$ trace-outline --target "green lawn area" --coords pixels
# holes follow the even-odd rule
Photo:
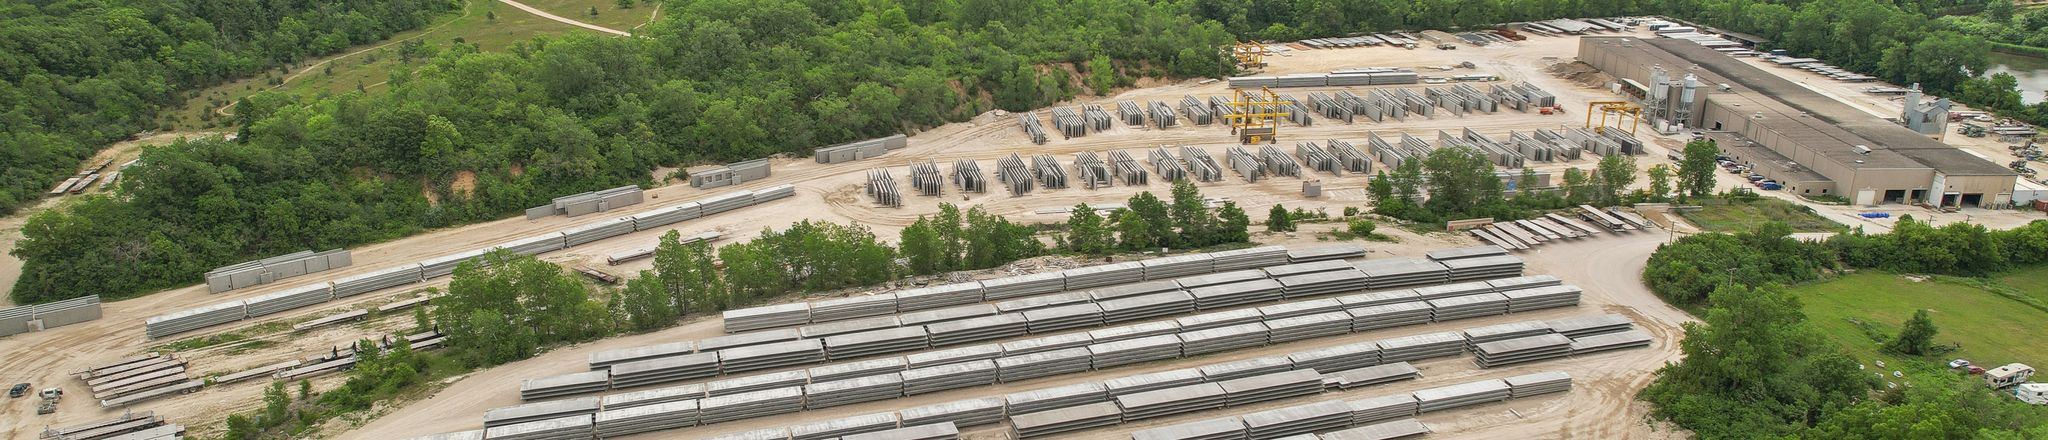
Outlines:
[[[2048,331],[2048,313],[1971,285],[1969,281],[1933,279],[1917,282],[1895,274],[1872,272],[1863,272],[1824,282],[1795,287],[1791,290],[1800,297],[1811,324],[1862,363],[1873,359],[1902,360],[1907,358],[1883,352],[1868,332],[1891,336],[1918,309],[1927,308],[1939,332],[1935,339],[1937,346],[1960,342],[1962,347],[1957,352],[1917,360],[1933,364],[1944,364],[1948,359],[1963,358],[1987,367],[2016,362],[2039,366],[2048,364],[2048,352],[2038,348]],[[2029,276],[2048,278],[2048,267],[2030,271]],[[1857,325],[1852,319],[1862,321],[1866,325]]]
[[[1679,211],[1680,215],[1689,222],[1707,231],[1730,233],[1749,231],[1769,221],[1778,221],[1786,223],[1796,232],[1826,232],[1840,230],[1842,226],[1815,213],[1805,206],[1777,199],[1764,198],[1752,201],[1738,201],[1708,200],[1701,203],[1701,208]]]
[[[655,4],[637,0],[633,0],[633,8],[620,10],[616,0],[520,0],[523,4],[566,18],[626,32],[632,32],[632,28],[648,22],[656,8]],[[599,13],[595,16],[588,15],[589,9],[595,7]]]
[[[2048,267],[2040,267],[2013,271],[1993,277],[1997,283],[2034,299],[2044,304],[2048,304]]]

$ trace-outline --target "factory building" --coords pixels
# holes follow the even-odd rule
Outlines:
[[[1803,195],[1840,195],[1859,205],[1899,203],[1995,208],[2010,206],[2017,175],[1994,161],[1947,145],[1897,123],[1866,113],[1710,48],[1680,39],[1617,37],[1583,37],[1580,44],[1579,59],[1617,78],[1617,90],[1641,102],[1653,126],[1668,132],[1700,130],[1719,143],[1726,156],[1752,165],[1755,172],[1784,184],[1784,190]],[[1942,103],[1930,105],[1909,104],[1909,109],[1933,113]]]

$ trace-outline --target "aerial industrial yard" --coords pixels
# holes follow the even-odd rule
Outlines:
[[[912,428],[875,438],[1192,438],[1266,426],[1289,435],[1367,427],[1392,433],[1420,429],[1442,438],[1685,438],[1686,433],[1652,420],[1637,395],[1663,366],[1679,360],[1680,325],[1695,319],[1651,293],[1640,277],[1649,255],[1688,227],[1653,209],[1586,209],[1585,215],[1497,225],[1480,233],[1382,229],[1390,241],[1330,242],[1316,235],[1340,224],[1310,224],[1300,233],[1254,235],[1252,250],[1100,259],[1052,256],[912,283],[825,292],[687,320],[667,329],[573,345],[450,379],[429,395],[372,409],[374,419],[329,421],[323,438],[400,439],[470,431],[483,438],[706,438],[765,431],[759,438],[860,438],[848,434]],[[332,388],[346,378],[322,366],[349,357],[336,351],[364,338],[413,337],[416,348],[439,334],[401,335],[413,325],[410,313],[382,313],[368,323],[291,327],[374,305],[417,307],[418,288],[445,287],[454,262],[493,247],[524,248],[548,263],[630,277],[654,265],[645,255],[668,230],[719,242],[743,241],[803,219],[866,224],[885,242],[944,202],[1031,223],[1063,222],[1074,204],[1117,205],[1140,192],[1167,192],[1166,178],[1016,189],[1012,181],[972,193],[942,179],[938,196],[919,192],[932,162],[950,176],[966,160],[995,175],[1008,157],[1128,154],[1160,173],[1147,154],[1191,146],[1220,161],[1220,178],[1197,184],[1206,197],[1260,210],[1272,205],[1335,212],[1369,204],[1366,174],[1310,170],[1253,179],[1229,160],[1240,143],[1227,124],[1112,122],[1068,138],[1051,108],[1027,113],[992,112],[917,133],[871,157],[855,145],[824,157],[771,157],[762,162],[698,168],[694,181],[559,200],[520,217],[445,229],[319,256],[318,267],[244,283],[195,285],[103,305],[99,319],[0,338],[0,368],[14,380],[69,389],[55,414],[37,416],[30,399],[11,399],[0,412],[0,437],[33,439],[51,429],[148,414],[204,434],[230,413],[260,408],[267,375]],[[1507,141],[1511,134],[1584,129],[1591,103],[1631,100],[1616,81],[1648,72],[1622,72],[1640,59],[1586,60],[1611,72],[1573,72],[1586,50],[1627,50],[1695,44],[1638,30],[1532,36],[1451,50],[1271,44],[1259,76],[1318,74],[1361,68],[1398,68],[1432,77],[1492,76],[1477,89],[1522,83],[1555,97],[1555,107],[1474,111],[1347,122],[1316,113],[1308,125],[1280,121],[1276,147],[1292,156],[1292,143],[1414,138],[1439,146],[1439,133]],[[1924,200],[1965,210],[1979,223],[2016,225],[2034,217],[1982,208],[2019,203],[1999,143],[1949,136],[1960,151],[1929,140],[1904,154],[1881,176],[1788,169],[1774,179],[1820,188],[1870,204]],[[1897,116],[1897,102],[1859,95],[1854,85],[1730,56],[1713,78],[1745,66],[1868,121]],[[1153,83],[1056,107],[1147,105],[1233,96],[1229,79]],[[1670,163],[1693,129],[1662,134],[1645,125],[1626,134],[1642,167]],[[1288,96],[1448,88],[1412,84],[1272,88]],[[1177,279],[1144,295],[1186,291],[1185,300],[1113,304],[1113,289]],[[1569,159],[1514,161],[1546,177],[1595,164],[1600,155],[1573,150]],[[1310,369],[1315,353],[1370,345],[1371,358]],[[1368,417],[1364,401],[1416,400],[1418,409]],[[1853,208],[1819,208],[1824,216],[1882,228],[1892,221],[1853,217]],[[1309,268],[1286,256],[1332,249],[1348,253]],[[1796,159],[1818,169],[1818,157],[1843,156],[1843,138]],[[952,414],[927,407],[992,399],[995,408]],[[642,348],[678,357],[649,366],[621,351]],[[1323,272],[1306,290],[1292,291],[1288,270]],[[1951,188],[1930,195],[1908,190],[1948,175]],[[183,392],[117,392],[120,386],[144,382]],[[189,350],[177,342],[226,335],[234,340]],[[1706,121],[1739,121],[1749,116],[1705,108]],[[1750,84],[1710,92],[1752,101]],[[1041,144],[1019,120],[1047,119]],[[1367,174],[1393,168],[1375,146]],[[660,392],[672,403],[613,405]],[[940,306],[911,307],[908,293],[929,294]],[[1747,184],[1741,177],[1716,173],[1719,188]],[[1677,73],[1693,68],[1661,59],[1650,63]],[[1211,273],[1242,277],[1223,284],[1198,280]],[[1228,256],[1254,255],[1258,261],[1226,264]],[[118,374],[146,363],[149,376]],[[971,296],[945,289],[973,282]],[[895,179],[878,193],[875,175]]]

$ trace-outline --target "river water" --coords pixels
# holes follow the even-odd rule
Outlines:
[[[2044,101],[2044,91],[2048,91],[2048,59],[2039,58],[2003,53],[1994,51],[1990,53],[1991,67],[1987,69],[1986,74],[2007,73],[2017,78],[2018,88],[2022,93],[2022,101],[2028,105]]]

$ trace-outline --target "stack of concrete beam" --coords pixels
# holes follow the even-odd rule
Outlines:
[[[0,336],[4,336],[22,333],[28,331],[28,324],[34,320],[34,311],[32,307],[15,307],[11,308],[0,308]]]
[[[1381,361],[1386,363],[1410,361],[1460,355],[1465,349],[1465,340],[1460,333],[1453,331],[1432,333],[1385,339],[1376,342],[1381,349]]]
[[[636,230],[647,230],[679,222],[702,217],[702,206],[700,202],[693,201],[675,205],[657,208],[653,210],[631,216]]]
[[[1425,413],[1473,405],[1503,401],[1511,395],[1511,388],[1503,381],[1496,379],[1420,390],[1412,393],[1418,402],[1419,411]]]
[[[1001,343],[1005,354],[1010,356],[1051,351],[1070,348],[1084,347],[1095,343],[1092,338],[1087,332],[1071,332]]]
[[[1448,269],[1442,264],[1432,260],[1399,258],[1369,260],[1359,263],[1355,267],[1368,276],[1367,287],[1371,289],[1385,289],[1419,285],[1443,283],[1448,279]]]
[[[347,249],[334,249],[318,253],[304,251],[222,267],[208,272],[204,276],[210,294],[275,282],[283,279],[345,267],[352,264],[352,255]]]
[[[818,301],[811,303],[809,322],[814,323],[893,314],[898,312],[897,299],[894,294],[884,293]]]
[[[999,358],[994,360],[997,366],[999,380],[1006,383],[1051,376],[1088,371],[1092,368],[1092,356],[1085,346]]]
[[[1125,421],[1131,421],[1219,409],[1225,405],[1226,393],[1222,387],[1214,383],[1201,383],[1179,387],[1120,395],[1114,398],[1115,403],[1122,409]]]
[[[699,205],[699,216],[708,216],[749,206],[753,203],[753,194],[746,191],[732,191],[696,201]]]
[[[984,300],[1000,300],[1026,296],[1054,293],[1065,289],[1065,281],[1064,274],[1059,272],[1049,272],[1036,274],[1016,276],[988,280],[981,282]]]
[[[722,380],[705,383],[705,394],[709,397],[726,396],[782,388],[799,387],[810,382],[806,370],[793,370],[773,373],[768,373]]]
[[[1508,312],[1517,312],[1547,308],[1572,306],[1578,304],[1583,291],[1575,286],[1558,285],[1506,291],[1501,293],[1509,300]]]
[[[1577,338],[1571,344],[1572,354],[1581,354],[1620,349],[1649,346],[1652,341],[1651,335],[1639,330],[1628,330],[1619,332],[1599,334]]]
[[[916,425],[907,423],[903,423],[901,428],[883,430],[864,433],[851,434],[839,437],[839,440],[956,440],[960,438],[958,427],[949,421],[934,424]]]
[[[1004,355],[1000,345],[991,343],[908,354],[904,358],[907,362],[909,368],[923,368],[947,364],[979,360],[990,360]]]
[[[1469,247],[1434,250],[1426,253],[1427,257],[1433,260],[1444,261],[1459,259],[1507,255],[1507,251],[1499,246],[1489,245],[1482,245]]]
[[[951,180],[962,192],[986,193],[986,180],[977,163],[973,160],[963,159],[955,162],[951,176]]]
[[[325,302],[333,299],[330,288],[324,285],[302,287],[295,289],[258,296],[244,301],[248,318],[268,315]]]
[[[616,364],[609,367],[613,388],[625,388],[690,379],[717,376],[720,372],[721,359],[718,352],[703,352]]]
[[[1353,317],[1345,311],[1334,311],[1325,313],[1269,320],[1265,323],[1270,329],[1269,339],[1271,343],[1280,343],[1346,334],[1353,328]]]
[[[1110,114],[1098,105],[1088,104],[1083,106],[1083,114],[1089,127],[1093,130],[1098,131],[1107,130],[1111,128],[1113,119]]]
[[[1291,248],[1287,252],[1287,258],[1289,263],[1306,263],[1364,257],[1366,249],[1362,246],[1347,244],[1343,245],[1331,245]]]
[[[493,409],[486,411],[483,417],[483,425],[487,428],[573,416],[588,416],[596,413],[600,407],[600,399],[596,397],[554,400]]]
[[[1321,374],[1311,369],[1297,369],[1284,372],[1234,379],[1217,383],[1227,392],[1227,406],[1241,406],[1249,404],[1319,394],[1325,389]]]
[[[1121,178],[1124,185],[1146,185],[1149,181],[1149,173],[1134,157],[1124,150],[1113,150],[1108,154],[1111,173],[1115,176]]]
[[[1409,418],[1332,432],[1319,436],[1323,440],[1383,440],[1414,437],[1432,432],[1426,425],[1416,419]]]
[[[1185,113],[1189,119],[1197,125],[1208,125],[1214,122],[1215,116],[1209,107],[1199,99],[1189,95],[1185,95],[1180,105],[1181,111]]]
[[[1545,325],[1553,332],[1576,339],[1588,336],[1625,331],[1631,329],[1633,321],[1624,315],[1614,314],[1603,315],[1587,316],[1546,321]]]
[[[1552,275],[1532,275],[1526,276],[1489,280],[1485,282],[1496,291],[1503,292],[1513,290],[1561,285],[1563,281]]]
[[[1274,439],[1295,435],[1329,431],[1350,426],[1353,415],[1349,405],[1341,401],[1326,401],[1246,414],[1241,417],[1251,438]]]
[[[1262,270],[1236,270],[1209,274],[1181,277],[1172,280],[1181,288],[1191,289],[1267,279],[1270,278]]]
[[[1038,117],[1035,112],[1027,112],[1024,114],[1020,115],[1019,122],[1021,127],[1029,139],[1035,144],[1045,144],[1048,138],[1044,130]]]
[[[712,437],[706,440],[790,440],[790,429],[787,427],[776,427],[729,434]]]
[[[922,196],[937,196],[941,195],[946,184],[946,180],[933,160],[925,161],[911,164],[910,170],[913,186]]]
[[[1240,146],[1234,146],[1226,149],[1226,161],[1231,169],[1235,170],[1249,182],[1255,183],[1267,176],[1268,172],[1259,158]]]
[[[1494,292],[1495,290],[1490,284],[1485,282],[1476,281],[1470,282],[1438,285],[1418,287],[1411,290],[1416,293],[1416,299],[1425,300],[1431,300],[1465,296]]]
[[[899,312],[908,312],[956,306],[981,302],[985,299],[983,283],[974,281],[942,285],[904,290],[896,292],[897,305]]]
[[[1516,276],[1522,274],[1524,262],[1521,258],[1510,255],[1467,258],[1441,261],[1442,265],[1448,268],[1450,281],[1458,281]]]
[[[791,341],[802,339],[799,329],[790,328],[747,332],[698,340],[696,344],[696,352],[710,352],[741,347]]]
[[[812,410],[830,407],[898,398],[903,396],[903,382],[900,373],[888,373],[840,380],[818,382],[814,377],[813,383],[803,386],[805,397],[805,408]]]
[[[1464,329],[1462,332],[1469,346],[1481,343],[1492,342],[1531,336],[1553,333],[1548,324],[1543,321],[1523,321],[1517,322]]]
[[[1104,325],[1104,311],[1100,305],[1093,303],[1086,303],[1040,309],[1023,312],[1031,333],[1045,333],[1062,330],[1087,327],[1099,327]]]
[[[697,425],[701,415],[698,400],[684,400],[647,405],[613,409],[608,407],[596,414],[594,420],[594,434],[599,438],[609,438],[641,433],[683,428]]]
[[[336,298],[343,298],[397,286],[419,282],[423,281],[421,270],[418,265],[407,265],[339,279],[333,282],[333,293]]]
[[[993,304],[1000,313],[1018,313],[1032,310],[1088,303],[1093,302],[1086,292],[1080,291],[1071,291],[1061,293],[1028,297],[998,302]],[[1073,275],[1069,274],[1070,283]]]
[[[1415,301],[1361,307],[1345,310],[1353,317],[1352,324],[1354,332],[1426,323],[1434,319],[1433,309],[1425,302]]]
[[[1326,261],[1340,267],[1329,271],[1277,277],[1275,281],[1282,285],[1283,296],[1290,299],[1326,295],[1367,289],[1368,279],[1363,273],[1338,261]],[[1316,265],[1319,263],[1307,263],[1307,265]],[[1311,268],[1295,268],[1299,269],[1313,269]]]
[[[1065,284],[1064,288],[1068,290],[1081,290],[1095,287],[1138,282],[1144,280],[1144,266],[1139,262],[1124,262],[1118,263],[1084,267],[1066,270],[1064,274]]]
[[[1008,413],[1013,416],[1098,403],[1111,401],[1105,389],[1100,383],[1087,382],[1069,385],[1039,389],[1009,394],[1005,398]]]
[[[877,329],[903,327],[900,318],[893,316],[878,316],[874,317],[832,321],[800,327],[797,329],[802,338],[813,339]]]
[[[1081,180],[1086,188],[1091,189],[1110,186],[1112,182],[1111,167],[1093,152],[1083,151],[1076,154],[1074,162],[1077,177]]]
[[[689,401],[693,402],[706,397],[706,384],[699,383],[637,391],[611,394],[602,397],[601,406],[607,410],[628,408],[674,402]]]
[[[1325,375],[1330,385],[1342,389],[1347,389],[1413,379],[1420,378],[1419,371],[1407,362],[1396,362],[1394,363],[1372,366],[1330,373]]]
[[[1258,268],[1279,265],[1288,263],[1288,248],[1281,246],[1262,246],[1258,247],[1208,253],[1211,260],[1211,270],[1219,272]]]
[[[1196,310],[1195,299],[1186,292],[1175,290],[1166,292],[1105,300],[1096,303],[1102,310],[1105,323],[1126,322],[1158,317],[1190,313]]]
[[[929,334],[925,328],[916,326],[876,330],[828,337],[823,340],[829,359],[837,360],[891,353],[899,353],[929,348]]]
[[[896,315],[902,326],[919,326],[938,323],[999,315],[999,310],[991,304],[969,304],[965,305],[906,313]]]
[[[1118,101],[1118,115],[1127,125],[1138,126],[1144,125],[1145,114],[1141,107],[1136,103],[1132,101]]]
[[[1572,340],[1564,336],[1555,334],[1542,334],[1538,335],[1474,344],[1473,350],[1477,356],[1477,363],[1480,367],[1486,368],[1552,359],[1570,355]]]
[[[1182,146],[1180,153],[1180,161],[1185,163],[1189,174],[1196,180],[1202,182],[1215,182],[1223,179],[1222,168],[1207,152],[1199,148],[1190,146]]]
[[[1013,411],[1011,417],[1011,437],[1019,440],[1049,436],[1061,433],[1117,424],[1122,422],[1122,411],[1116,404],[1108,402],[1099,403],[1033,413],[1017,413]]]
[[[1182,350],[1185,356],[1189,356],[1263,346],[1268,343],[1270,330],[1263,322],[1248,323],[1209,329],[1183,332],[1178,335],[1184,343]]]
[[[1244,308],[1199,314],[1175,319],[1182,332],[1217,328],[1250,323],[1262,323],[1264,318],[1255,308]]]
[[[1068,179],[1064,169],[1059,163],[1056,158],[1048,154],[1041,154],[1033,157],[1031,172],[1038,180],[1040,184],[1049,189],[1062,189],[1068,187]]]
[[[1127,376],[1109,380],[1104,382],[1105,389],[1109,395],[1113,397],[1164,389],[1174,388],[1203,383],[1207,381],[1198,368],[1181,369]]]
[[[1239,417],[1232,416],[1171,425],[1132,432],[1131,440],[1244,440],[1248,438],[1246,428]]]
[[[929,333],[931,345],[935,347],[1009,338],[1027,334],[1029,322],[1023,313],[1007,313],[998,315],[931,323],[923,326]]]
[[[1179,159],[1175,158],[1166,148],[1162,147],[1148,151],[1148,160],[1153,166],[1155,172],[1168,182],[1187,180],[1187,170],[1181,163]]]
[[[1177,120],[1173,108],[1164,101],[1150,101],[1145,108],[1145,115],[1150,118],[1154,127],[1162,129],[1177,126]]]
[[[587,439],[593,437],[593,415],[579,415],[485,428],[485,438],[511,440],[564,440]]]
[[[1469,295],[1438,299],[1428,301],[1433,311],[1434,320],[1439,322],[1483,316],[1500,315],[1509,312],[1507,297],[1498,293],[1484,293],[1486,294]]]
[[[1269,175],[1299,177],[1301,173],[1299,164],[1288,154],[1274,145],[1263,145],[1257,156],[1265,170]],[[1306,112],[1299,113],[1306,121]]]
[[[602,392],[609,388],[609,374],[605,371],[588,371],[578,373],[523,380],[520,389],[521,400],[540,400],[587,393]]]
[[[1178,358],[1182,356],[1183,342],[1178,335],[1160,335],[1088,345],[1087,349],[1091,352],[1094,368],[1099,369],[1117,366]]]
[[[903,372],[909,367],[904,357],[891,357],[861,361],[840,363],[811,368],[806,371],[812,383],[830,382],[868,376]]]
[[[1572,384],[1571,376],[1561,370],[1509,377],[1502,380],[1510,386],[1510,398],[1520,398],[1544,394],[1569,391]]]
[[[634,223],[630,217],[621,217],[603,220],[590,224],[563,230],[566,246],[577,246],[629,233],[634,231]],[[430,278],[436,276],[428,272],[426,276]]]
[[[1287,356],[1270,356],[1257,358],[1212,364],[1196,368],[1207,382],[1219,382],[1248,377],[1258,376],[1288,371],[1297,368]]]
[[[812,322],[810,303],[792,303],[726,311],[721,314],[726,333],[734,333],[762,329],[800,325]]]
[[[1352,264],[1339,260],[1320,260],[1307,262],[1295,262],[1291,264],[1264,267],[1260,270],[1268,277],[1276,279],[1293,276],[1328,272],[1339,271],[1357,274],[1358,278],[1363,282],[1363,274],[1356,271]]]
[[[1051,109],[1053,126],[1062,134],[1064,138],[1081,137],[1087,135],[1088,123],[1079,111],[1065,107],[1055,107]]]
[[[1125,340],[1161,335],[1168,335],[1177,333],[1181,330],[1176,322],[1169,320],[1157,320],[1143,323],[1092,330],[1087,332],[1093,343],[1102,343]]]
[[[959,427],[976,426],[1000,423],[1005,414],[1006,402],[1000,396],[957,401],[920,407],[904,409],[898,412],[903,424],[907,426],[915,426],[939,423],[949,423]]]
[[[805,396],[801,387],[786,387],[767,390],[708,397],[700,401],[702,425],[781,414],[795,413],[803,409]]]
[[[865,194],[874,198],[878,206],[893,207],[902,207],[902,200],[892,176],[887,169],[870,169],[867,174],[867,180],[865,184]]]
[[[210,326],[237,321],[247,317],[243,301],[229,301],[148,318],[145,322],[147,336],[152,340],[175,334],[191,331]]]
[[[913,368],[902,373],[904,395],[915,395],[954,389],[995,384],[1000,370],[992,360],[973,360],[962,362],[925,367]]]
[[[1348,371],[1380,364],[1379,348],[1377,344],[1372,342],[1366,342],[1326,347],[1289,354],[1288,359],[1298,368],[1307,368],[1319,371]]]
[[[1188,293],[1194,297],[1198,309],[1209,310],[1261,302],[1277,301],[1283,298],[1283,286],[1280,282],[1269,279],[1259,279],[1248,281],[1187,289]]]
[[[1086,292],[1093,301],[1101,302],[1114,299],[1146,295],[1180,290],[1182,286],[1175,280],[1153,280],[1142,282],[1103,287],[1091,289]]]
[[[1407,417],[1412,417],[1418,415],[1420,411],[1418,402],[1412,392],[1350,401],[1346,402],[1353,412],[1353,425],[1362,426],[1379,421]]]
[[[822,340],[808,339],[801,340],[757,345],[721,350],[719,352],[721,370],[727,374],[821,362],[827,358]]]

